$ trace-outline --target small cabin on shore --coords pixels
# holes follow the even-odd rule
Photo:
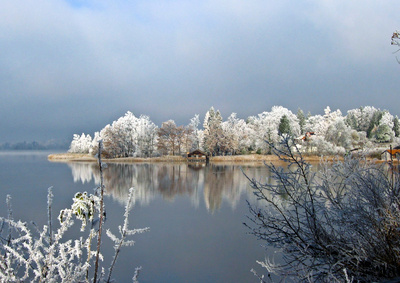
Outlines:
[[[188,161],[201,162],[208,162],[208,155],[204,152],[202,151],[197,149],[187,154],[187,159]]]
[[[395,158],[400,157],[400,146],[397,146],[392,149],[386,150],[380,155],[382,155],[381,159],[388,160],[392,158]]]

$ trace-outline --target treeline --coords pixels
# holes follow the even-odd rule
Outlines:
[[[220,112],[211,107],[205,114],[202,126],[200,128],[200,118],[197,113],[186,125],[178,125],[172,120],[165,121],[160,128],[152,122],[149,117],[144,115],[137,117],[129,111],[122,117],[95,133],[93,137],[88,134],[74,135],[68,152],[96,154],[99,139],[103,140],[104,148],[104,155],[109,158],[122,157],[150,157],[164,155],[183,155],[195,149],[200,149],[211,155],[232,155],[253,153],[270,154],[270,144],[278,144],[282,135],[289,135],[297,139],[299,148],[305,153],[332,154],[343,154],[355,148],[366,149],[375,147],[377,143],[398,142],[400,133],[399,119],[387,111],[368,106],[350,110],[344,116],[340,110],[332,111],[328,106],[324,111],[324,115],[317,115],[305,114],[300,108],[295,115],[288,109],[281,106],[274,106],[270,111],[251,116],[244,120],[239,118],[234,112],[224,121]]]
[[[23,141],[25,142],[20,142],[12,143],[8,142],[0,144],[0,150],[4,151],[9,150],[51,150],[55,149],[60,150],[67,149],[70,143],[66,142],[59,142],[55,141],[39,142],[35,141],[29,142]]]

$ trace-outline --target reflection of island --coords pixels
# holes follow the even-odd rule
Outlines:
[[[80,180],[83,184],[91,182],[93,178],[93,173],[96,169],[97,165],[94,163],[75,162],[77,163],[67,163],[68,165],[71,169],[74,182],[79,182]],[[98,180],[94,180],[95,184],[96,183],[100,182]]]
[[[202,192],[204,199],[205,205],[210,212],[214,212],[220,208],[223,201],[228,202],[232,208],[235,208],[240,199],[242,193],[247,191],[249,199],[254,199],[249,188],[249,182],[244,175],[239,166],[231,165],[219,165],[211,164],[207,166],[203,164],[169,163],[141,164],[108,164],[108,168],[104,170],[104,180],[106,188],[106,193],[124,204],[128,196],[129,188],[135,187],[135,201],[141,204],[147,204],[158,195],[162,196],[166,200],[173,201],[176,196],[188,196],[196,207],[199,205]],[[82,181],[82,183],[89,182],[93,180],[95,184],[99,184],[100,180],[98,166],[93,163],[69,163],[73,176],[74,182]],[[262,167],[253,167],[249,166],[242,169],[252,177],[259,178],[261,173],[265,175],[267,171]]]

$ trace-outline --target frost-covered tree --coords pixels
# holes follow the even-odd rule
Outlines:
[[[321,115],[313,115],[315,116],[310,116],[306,121],[304,128],[304,131],[307,132],[316,132],[317,127],[318,129],[318,124],[323,120],[323,116]]]
[[[332,112],[329,106],[328,106],[324,109],[324,113],[325,113],[322,117],[322,119],[318,119],[317,123],[314,125],[314,129],[313,131],[318,135],[325,137],[330,126],[334,123],[335,123],[339,120],[343,120],[344,118],[341,112],[338,108],[337,110]]]
[[[176,129],[176,139],[177,143],[178,155],[181,155],[183,151],[184,152],[187,152],[187,148],[189,143],[191,143],[188,140],[190,136],[190,129],[189,129],[186,127],[182,126],[178,126]]]
[[[137,143],[136,137],[137,139],[138,123],[138,119],[133,113],[128,111],[124,116],[120,118],[111,125],[116,133],[117,142],[121,152],[119,156],[124,157],[134,156],[136,151]]]
[[[102,140],[104,145],[104,149],[103,154],[106,157],[116,157],[120,154],[119,147],[117,141],[117,137],[113,130],[112,126],[108,123],[100,132],[100,136]],[[98,151],[93,151],[93,154],[97,154]]]
[[[145,115],[141,115],[137,122],[136,135],[137,150],[135,155],[141,157],[151,157],[154,153],[156,149],[158,134],[157,136],[158,127],[151,121],[149,117]]]
[[[384,124],[379,126],[378,126],[374,132],[374,136],[378,142],[388,142],[392,141],[393,137],[392,135],[393,131],[392,130],[388,125]]]
[[[289,119],[288,118],[286,115],[283,115],[280,120],[280,121],[279,125],[278,130],[280,134],[289,134],[291,132]]]
[[[299,124],[298,119],[290,110],[281,106],[273,106],[270,112],[264,112],[260,114],[256,117],[251,118],[251,125],[256,136],[254,137],[256,141],[256,147],[265,153],[269,153],[269,147],[265,145],[265,140],[271,144],[277,144],[280,139],[279,132],[279,128],[280,122],[283,116],[286,116],[286,118],[289,122],[289,127],[291,131],[290,135],[297,136],[300,134],[300,128]]]
[[[304,114],[303,109],[302,111],[299,107],[297,114],[297,117],[299,122],[300,130],[300,134],[303,134],[304,133],[304,129],[306,122],[306,118]]]
[[[232,113],[228,118],[227,121],[221,123],[221,126],[223,134],[224,142],[223,141],[225,152],[226,153],[235,154],[240,151],[239,150],[239,146],[240,134],[237,128],[236,127],[239,120],[236,116],[236,113]]]
[[[100,133],[101,132],[95,132],[94,135],[93,140],[92,140],[90,148],[89,153],[90,154],[94,156],[98,151],[98,145],[99,143],[102,139]]]
[[[369,122],[369,125],[367,130],[367,134],[368,138],[372,138],[374,137],[374,133],[376,130],[378,126],[383,115],[383,112],[379,110],[378,110],[374,112]]]
[[[356,130],[360,132],[361,131],[367,132],[370,125],[371,120],[374,115],[374,113],[378,111],[379,110],[371,106],[364,106],[366,107],[361,107],[357,109],[348,110],[346,118],[346,122],[351,128]]]
[[[209,111],[206,113],[205,118],[203,125],[204,130],[203,135],[204,133],[204,148],[209,154],[213,155],[217,155],[221,154],[224,150],[224,139],[222,127],[222,117],[218,109],[216,112],[212,106]]]
[[[394,127],[394,117],[388,111],[384,111],[384,114],[383,114],[378,127],[377,131],[381,133],[382,137],[379,136],[379,134],[376,134],[376,137],[379,142],[392,142],[395,136]]]
[[[189,125],[187,127],[189,133],[190,131],[190,135],[189,140],[191,141],[191,145],[190,146],[189,151],[194,151],[192,150],[200,149],[201,147],[202,141],[201,143],[202,139],[200,136],[201,129],[200,131],[199,127],[200,123],[200,119],[198,114],[196,114],[190,121]]]
[[[139,118],[129,111],[123,116],[118,119],[111,124],[106,125],[97,135],[97,137],[93,139],[92,148],[91,152],[93,155],[97,153],[97,148],[96,144],[99,140],[103,140],[104,148],[103,155],[110,158],[119,157],[136,157],[134,156],[147,157],[152,156],[156,148],[157,132],[158,127],[152,122],[148,116],[142,114]]]
[[[173,120],[166,121],[168,122],[163,122],[161,127],[157,133],[158,136],[157,147],[161,154],[168,155],[180,155],[183,153],[187,153],[193,146],[193,130],[192,126],[177,126]]]
[[[393,120],[393,131],[395,135],[395,137],[399,137],[400,135],[400,123],[397,115],[396,115]]]
[[[317,115],[308,118],[305,127],[306,130],[315,134],[307,143],[307,148],[314,148],[313,152],[320,154],[343,154],[353,148],[353,144],[352,135],[353,131],[348,124],[348,120],[342,116],[341,110],[331,111],[329,106],[325,108],[323,116]]]
[[[394,124],[393,119],[395,118],[387,111],[377,110],[372,117],[367,132],[367,136],[371,139],[373,139],[378,142],[388,142],[393,141],[395,134],[393,130]]]
[[[193,150],[198,148],[197,145],[197,141],[198,133],[193,132],[199,129],[194,129],[192,125],[188,124],[190,125],[185,126],[181,126],[182,131],[181,146],[181,153],[185,153],[186,154]]]
[[[75,153],[89,153],[91,148],[92,143],[92,139],[90,135],[85,135],[83,132],[82,135],[73,134],[73,140],[71,141],[70,148],[68,152]]]
[[[244,153],[248,151],[251,146],[250,128],[249,128],[247,123],[242,119],[238,118],[236,113],[232,113],[225,122],[222,123],[223,134],[226,140],[227,138],[226,147],[227,153],[233,154]]]
[[[100,135],[103,140],[104,146],[104,152],[105,156],[110,157],[124,157],[135,156],[136,148],[137,122],[138,119],[132,113],[128,111],[124,116],[115,121],[111,125],[107,125],[100,131]]]
[[[166,155],[170,154],[171,155],[175,155],[178,151],[178,138],[177,136],[178,128],[173,120],[168,120],[167,122],[163,122],[161,128],[159,128],[158,133],[158,142],[157,146],[159,151],[163,154]]]
[[[325,140],[331,143],[335,146],[337,147],[341,147],[345,150],[347,151],[351,149],[352,149],[353,145],[352,140],[352,129],[348,126],[346,124],[344,120],[345,119],[337,119],[329,126],[325,136]]]

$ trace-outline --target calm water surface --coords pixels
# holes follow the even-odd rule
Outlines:
[[[212,165],[161,164],[109,164],[104,175],[107,190],[106,201],[107,216],[106,227],[117,233],[117,227],[122,224],[124,207],[130,186],[135,188],[135,205],[130,216],[130,228],[150,227],[150,232],[135,236],[136,246],[123,248],[113,274],[117,282],[130,282],[135,267],[142,266],[139,282],[259,282],[249,270],[253,268],[262,272],[256,261],[265,259],[266,251],[244,226],[248,212],[246,200],[252,203],[255,201],[247,180],[238,166],[226,165]],[[95,164],[87,163],[54,163],[47,161],[48,152],[0,152],[0,201],[5,204],[6,194],[12,195],[13,214],[15,219],[26,221],[34,220],[39,226],[46,224],[47,189],[52,185],[54,197],[53,214],[66,207],[70,207],[73,195],[79,191],[92,192],[99,182],[99,174]],[[268,177],[264,166],[241,166],[248,176],[264,181]],[[104,237],[104,255],[111,255],[113,251],[110,239]],[[0,215],[7,215],[6,206],[0,204]],[[108,267],[112,257],[107,257],[104,266]]]

